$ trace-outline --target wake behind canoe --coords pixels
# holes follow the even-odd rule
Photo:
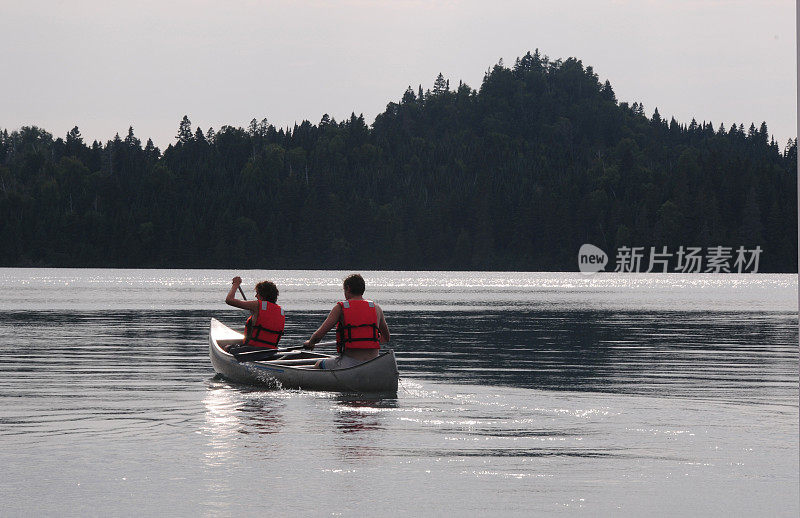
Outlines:
[[[398,372],[394,353],[391,349],[382,353],[376,358],[349,368],[330,370],[314,369],[313,364],[318,360],[333,357],[329,355],[307,351],[292,351],[280,354],[273,359],[262,361],[251,361],[241,362],[225,350],[228,345],[241,342],[243,335],[212,318],[210,323],[209,340],[210,358],[215,371],[227,379],[238,383],[267,386],[273,388],[284,388],[340,392],[377,393],[396,393],[398,386]]]

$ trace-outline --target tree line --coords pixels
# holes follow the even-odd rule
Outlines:
[[[536,51],[518,58],[510,68],[501,62],[488,69],[478,90],[461,83],[455,88],[440,73],[430,90],[408,88],[397,102],[390,102],[371,126],[354,114],[339,122],[325,114],[317,124],[305,121],[290,128],[277,128],[266,119],[252,121],[247,128],[228,126],[203,131],[184,116],[174,140],[162,153],[150,139],[143,145],[132,129],[105,142],[85,143],[77,127],[59,139],[37,126],[0,132],[0,266],[24,266],[307,268],[335,269],[577,270],[577,252],[582,243],[592,243],[610,252],[622,246],[761,246],[761,271],[790,272],[797,269],[796,181],[797,139],[779,147],[765,125],[666,121],[656,109],[648,116],[640,103],[618,102],[610,82],[600,82],[593,69],[574,58],[552,60]]]

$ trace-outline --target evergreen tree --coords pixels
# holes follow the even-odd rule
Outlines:
[[[180,144],[185,144],[191,141],[193,138],[191,123],[187,115],[184,115],[179,125],[179,130],[176,138]]]
[[[656,107],[652,116],[651,121],[654,125],[656,125],[660,126],[662,122],[662,120],[657,107]]]
[[[148,138],[147,142],[144,149],[144,154],[145,158],[148,162],[152,162],[157,160],[160,156],[160,152],[158,148],[154,146],[152,139]]]
[[[137,148],[137,149],[141,148],[141,141],[134,136],[134,131],[132,126],[129,126],[129,130],[124,142],[128,148]]]
[[[434,82],[433,93],[435,95],[441,95],[449,90],[449,86],[447,81],[446,81],[443,76],[440,72]]]

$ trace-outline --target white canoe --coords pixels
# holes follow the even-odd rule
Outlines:
[[[222,347],[242,342],[243,335],[212,318],[210,323],[209,340],[210,358],[215,371],[230,381],[246,384],[263,385],[274,388],[287,388],[326,391],[367,393],[396,393],[398,386],[398,372],[394,352],[390,350],[383,352],[376,358],[355,366],[342,369],[326,370],[313,368],[313,364],[318,360],[333,357],[329,355],[307,351],[295,351],[287,352],[267,361],[239,361]]]

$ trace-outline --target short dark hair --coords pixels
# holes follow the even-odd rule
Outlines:
[[[343,280],[343,287],[347,287],[353,295],[362,296],[365,290],[365,282],[363,278],[360,274],[352,274]]]
[[[279,290],[273,282],[269,281],[262,281],[256,285],[256,290],[258,297],[262,299],[272,303],[276,303],[279,294]]]

